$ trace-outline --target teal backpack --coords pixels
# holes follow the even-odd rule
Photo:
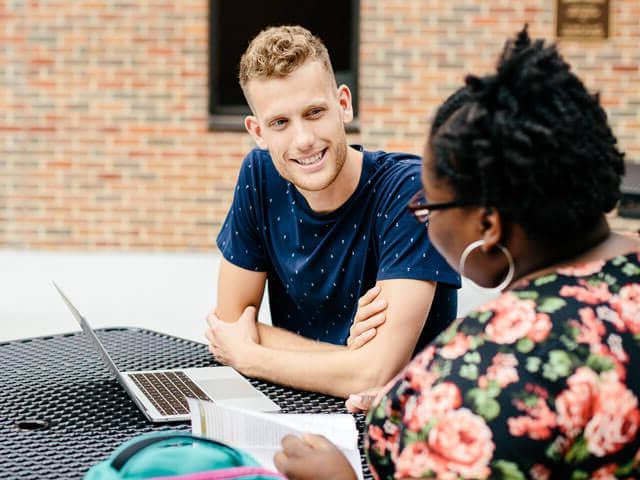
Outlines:
[[[140,480],[144,479],[203,480],[228,480],[232,479],[253,480],[280,480],[286,478],[278,473],[262,468],[255,459],[245,452],[219,442],[182,432],[155,432],[134,437],[117,448],[108,459],[94,466],[86,474],[83,480]]]

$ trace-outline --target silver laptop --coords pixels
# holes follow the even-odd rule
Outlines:
[[[190,419],[186,397],[206,400],[223,405],[261,411],[279,411],[280,407],[253,386],[232,367],[209,367],[145,371],[133,371],[121,372],[112,360],[90,325],[57,285],[53,282],[55,287],[86,335],[97,350],[107,367],[149,420],[156,422],[182,421]]]

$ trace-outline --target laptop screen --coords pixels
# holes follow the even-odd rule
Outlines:
[[[98,351],[103,361],[112,374],[113,374],[127,391],[129,389],[112,359],[89,324],[61,290],[55,282],[52,283],[70,310],[74,317],[80,325],[82,330]]]

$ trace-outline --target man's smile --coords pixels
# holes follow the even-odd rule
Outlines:
[[[293,161],[302,167],[306,169],[308,168],[317,166],[322,163],[326,155],[325,155],[328,149],[326,148],[321,151],[317,153],[305,157],[291,158],[292,162]]]

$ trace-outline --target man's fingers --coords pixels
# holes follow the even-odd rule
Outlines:
[[[255,320],[257,312],[256,306],[250,305],[243,310],[242,317],[248,317],[254,320]]]
[[[355,413],[365,412],[369,410],[373,401],[374,397],[371,395],[353,394],[348,397],[345,403],[346,407],[350,412]]]
[[[357,411],[365,411],[369,409],[374,401],[380,396],[383,391],[383,387],[373,387],[349,396],[345,403],[348,410],[352,412],[354,408]]]
[[[214,348],[210,346],[209,348],[209,352],[213,355],[214,359],[221,364],[226,364],[226,363],[222,357],[218,355]]]
[[[347,346],[350,348],[355,349],[359,348],[376,336],[377,332],[377,328],[386,321],[386,312],[381,312],[366,320],[354,323],[350,329],[350,334],[347,340]]]
[[[375,337],[377,333],[377,329],[370,329],[359,335],[354,338],[348,342],[349,349],[357,349],[361,347],[370,341]]]
[[[384,311],[388,307],[386,299],[378,299],[362,307],[359,307],[354,318],[354,322],[357,322],[365,320],[380,312]]]
[[[352,413],[360,413],[366,410],[365,406],[363,404],[359,395],[352,395],[345,401],[345,405],[348,411]]]
[[[354,337],[359,335],[373,328],[377,328],[386,321],[386,314],[384,311],[373,316],[368,319],[353,324],[350,330],[350,335]]]
[[[345,405],[348,410],[353,413],[365,412],[369,410],[377,397],[382,391],[382,387],[375,387],[356,394],[351,394],[346,401]]]
[[[358,307],[361,307],[370,303],[378,296],[381,290],[380,286],[377,285],[367,291],[363,296],[359,298],[358,303]]]
[[[207,340],[211,343],[213,342],[214,338],[213,334],[210,328],[209,328],[207,329],[206,329],[204,334]]]
[[[367,341],[375,336],[375,330],[383,323],[386,321],[386,316],[385,312],[382,312],[365,321],[354,323],[351,327],[349,337],[347,340],[347,346],[352,347],[356,339],[369,331],[368,336],[365,337]],[[371,330],[374,330],[374,332],[369,332]]]
[[[220,320],[215,313],[215,310],[209,313],[206,318],[206,321],[209,326],[213,328],[215,326],[216,322],[220,322]]]

